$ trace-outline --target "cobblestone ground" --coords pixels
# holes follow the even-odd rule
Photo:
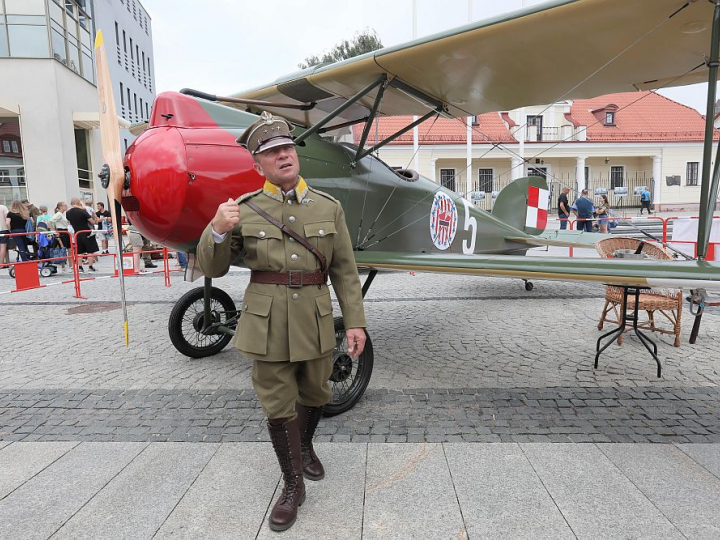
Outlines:
[[[322,423],[319,440],[391,442],[450,441],[505,441],[720,442],[720,341],[715,337],[720,326],[720,309],[708,309],[697,345],[687,344],[692,320],[685,309],[681,348],[674,348],[669,337],[656,335],[664,376],[656,379],[654,362],[636,338],[628,336],[622,346],[613,345],[602,354],[599,369],[592,370],[599,313],[603,305],[603,286],[536,281],[534,291],[526,293],[521,280],[397,273],[379,275],[367,296],[366,309],[375,350],[375,365],[370,385],[362,401],[351,411]],[[229,348],[210,358],[192,360],[176,352],[168,338],[167,323],[174,301],[197,284],[184,283],[177,274],[167,289],[160,274],[127,279],[131,344],[126,350],[123,339],[117,279],[99,279],[81,284],[86,300],[74,299],[72,285],[59,285],[20,293],[0,294],[3,330],[0,357],[0,440],[155,440],[228,441],[267,440],[260,411],[250,384],[251,363]],[[238,300],[249,278],[246,272],[236,271],[214,283]],[[14,283],[4,271],[0,273],[0,293],[12,289]],[[59,283],[62,278],[53,276],[42,283]]]

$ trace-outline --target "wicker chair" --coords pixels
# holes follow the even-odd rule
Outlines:
[[[647,321],[638,322],[638,327],[656,332],[675,335],[674,346],[679,348],[682,310],[682,289],[662,290],[651,289],[640,294],[640,301],[639,311],[645,311],[648,317]],[[597,329],[602,329],[605,321],[620,324],[623,296],[623,290],[621,287],[606,285],[605,303]],[[617,250],[636,250],[642,240],[626,237],[614,237],[601,240],[596,243],[596,249],[602,257],[612,258]],[[669,259],[673,258],[663,248],[651,243],[645,243],[641,253],[653,259]],[[634,298],[629,298],[630,308],[634,308]],[[656,321],[655,315],[657,311],[661,316],[660,321]],[[618,344],[622,344],[622,333],[618,338]],[[658,326],[658,322],[662,322],[664,326]]]

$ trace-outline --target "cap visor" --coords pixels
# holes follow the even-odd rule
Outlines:
[[[293,140],[287,137],[279,137],[270,140],[263,144],[259,146],[257,150],[254,153],[256,154],[264,152],[270,149],[275,147],[287,145],[291,145],[296,146]]]

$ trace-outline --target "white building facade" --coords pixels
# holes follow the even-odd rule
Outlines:
[[[555,205],[562,186],[568,187],[576,193],[587,187],[591,195],[607,193],[612,206],[639,207],[638,189],[646,185],[653,194],[653,202],[658,210],[697,210],[699,205],[702,165],[704,118],[696,111],[652,92],[628,94],[615,94],[592,99],[562,102],[546,106],[533,106],[506,112],[484,114],[475,118],[471,126],[472,141],[468,147],[465,119],[427,121],[428,130],[419,134],[420,144],[416,156],[410,132],[379,151],[379,157],[392,166],[409,167],[417,159],[419,173],[459,193],[469,192],[477,205],[488,210],[492,208],[495,195],[514,179],[532,174],[546,176],[553,193],[551,206]],[[380,140],[410,122],[409,118],[380,120]]]

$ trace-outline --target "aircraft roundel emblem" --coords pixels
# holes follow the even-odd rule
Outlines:
[[[441,250],[445,250],[450,247],[455,237],[457,229],[458,215],[456,205],[448,195],[438,190],[435,195],[432,205],[430,215],[430,230],[431,238],[435,246]]]

